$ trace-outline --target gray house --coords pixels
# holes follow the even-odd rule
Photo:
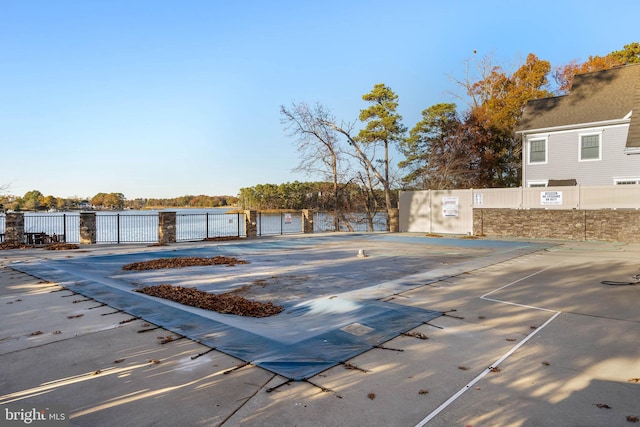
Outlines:
[[[518,131],[523,140],[522,185],[528,187],[556,185],[605,185],[640,184],[640,63],[575,76],[572,91],[567,95],[528,101]]]

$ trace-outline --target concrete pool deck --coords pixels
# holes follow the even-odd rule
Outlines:
[[[67,407],[71,426],[133,425],[302,426],[424,425],[445,426],[630,425],[627,416],[640,416],[640,367],[640,286],[605,286],[601,280],[627,281],[640,271],[640,245],[593,242],[499,242],[488,240],[440,239],[411,234],[375,234],[269,238],[248,241],[181,243],[162,248],[137,245],[115,246],[87,246],[75,251],[13,250],[0,252],[0,404],[27,409],[44,405]],[[253,258],[251,278],[237,279],[238,271],[226,267],[219,288],[275,277],[288,278],[263,289],[256,287],[254,295],[290,304],[306,282],[291,279],[317,275],[317,296],[342,293],[446,313],[411,331],[303,381],[288,382],[286,378],[179,335],[38,278],[7,267],[19,263],[95,260],[128,255],[202,249],[213,246],[232,256]],[[210,278],[191,275],[171,279],[207,282]],[[369,255],[365,260],[356,257],[359,248]],[[364,285],[349,287],[355,281]],[[401,286],[409,282],[419,286]]]

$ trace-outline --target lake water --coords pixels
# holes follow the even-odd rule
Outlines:
[[[157,210],[96,211],[96,243],[150,243],[158,241],[158,213],[162,211],[167,212],[176,212],[176,241],[195,241],[218,237],[245,236],[245,219],[243,213],[232,213],[234,208],[169,209]],[[25,233],[44,233],[50,236],[65,236],[65,242],[78,243],[80,239],[80,213],[76,211],[66,212],[25,213]],[[301,212],[281,213],[259,213],[257,218],[258,236],[302,233],[302,216]],[[329,213],[315,213],[314,218],[314,233],[334,231],[333,215]],[[364,232],[369,231],[362,214],[351,214],[350,223],[354,231]],[[386,216],[382,212],[375,217],[374,231],[384,231],[386,227]],[[4,217],[0,214],[0,234],[4,233]],[[348,227],[342,225],[340,231],[348,231]]]

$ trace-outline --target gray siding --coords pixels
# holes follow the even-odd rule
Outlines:
[[[615,178],[627,178],[640,176],[640,155],[628,155],[624,153],[629,125],[618,125],[607,127],[601,127],[567,131],[543,133],[534,135],[527,135],[527,140],[543,137],[548,138],[547,147],[547,164],[528,164],[528,151],[525,155],[523,174],[524,186],[531,181],[555,179],[576,179],[579,185],[612,185]],[[601,160],[595,161],[579,161],[579,134],[594,132],[602,131],[602,151]]]

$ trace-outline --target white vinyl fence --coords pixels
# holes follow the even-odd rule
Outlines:
[[[407,191],[401,191],[399,199],[400,221],[400,232],[413,232],[465,234],[473,234],[473,208],[490,209],[550,209],[573,210],[626,209],[640,209],[640,185],[604,185],[602,186],[590,186],[509,188]]]

